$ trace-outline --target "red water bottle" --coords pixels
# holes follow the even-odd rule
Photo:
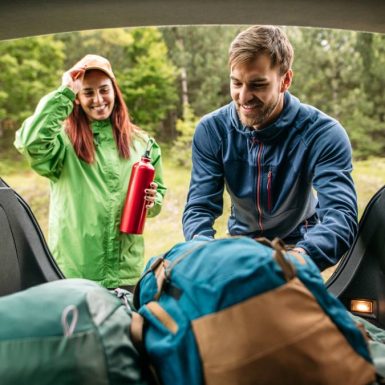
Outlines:
[[[120,231],[129,234],[142,234],[144,227],[147,211],[145,197],[145,189],[149,188],[155,176],[155,170],[151,163],[150,151],[147,147],[145,154],[142,156],[140,161],[135,163],[133,166],[129,183],[127,193],[120,224]]]

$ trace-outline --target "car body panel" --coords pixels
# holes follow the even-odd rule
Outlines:
[[[244,24],[268,24],[333,28],[385,33],[385,0],[325,0],[321,1],[297,0],[182,0],[95,0],[91,1],[65,0],[50,1],[42,0],[0,0],[0,40],[29,36],[82,30],[139,26],[183,25]]]

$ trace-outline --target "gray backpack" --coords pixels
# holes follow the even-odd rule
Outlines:
[[[132,312],[116,295],[91,281],[80,279],[65,279],[42,284],[23,291],[0,298],[0,385],[121,385],[147,385],[148,383],[143,364],[138,353],[131,340],[130,331]]]

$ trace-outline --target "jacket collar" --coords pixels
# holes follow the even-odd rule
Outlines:
[[[268,126],[260,130],[255,130],[243,125],[239,119],[239,118],[234,101],[231,103],[230,112],[230,117],[232,124],[236,131],[254,141],[269,142],[276,142],[288,130],[294,126],[294,121],[300,107],[300,100],[288,92],[285,92],[284,97],[284,107],[279,117],[272,123]]]
[[[97,146],[101,141],[109,141],[113,140],[113,136],[111,123],[109,119],[105,119],[107,120],[98,121],[94,121],[91,123],[91,127],[93,134],[94,138],[94,142]]]

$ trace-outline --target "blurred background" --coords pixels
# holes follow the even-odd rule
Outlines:
[[[32,114],[41,97],[61,84],[61,74],[87,53],[94,53],[107,57],[110,61],[134,122],[157,139],[161,145],[163,153],[165,179],[168,190],[161,215],[147,221],[145,231],[146,259],[164,252],[176,243],[183,240],[181,218],[189,184],[191,161],[191,140],[197,121],[205,114],[229,102],[229,72],[227,62],[227,53],[230,42],[238,32],[248,26],[221,26],[156,27],[98,30],[66,33],[4,41],[0,41],[0,176],[26,199],[36,216],[45,235],[48,235],[49,182],[32,171],[13,146],[14,134],[25,118]],[[358,195],[360,216],[371,197],[385,182],[385,94],[383,90],[385,83],[385,35],[339,30],[292,27],[284,27],[295,49],[294,76],[291,92],[303,102],[311,104],[339,120],[346,129],[352,143],[354,159],[354,178]],[[217,237],[226,236],[226,220],[230,204],[226,196],[224,214],[216,223]],[[326,279],[330,274],[330,270],[323,274]]]

